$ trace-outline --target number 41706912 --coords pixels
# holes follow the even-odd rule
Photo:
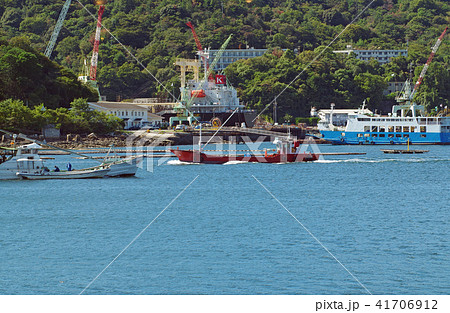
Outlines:
[[[376,304],[376,306],[380,309],[437,309],[437,300],[389,300],[381,301],[383,300],[378,300]]]

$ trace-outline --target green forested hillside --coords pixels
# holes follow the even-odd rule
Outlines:
[[[51,61],[46,57],[32,48],[28,39],[24,37],[17,37],[8,41],[0,39],[0,100],[11,99],[17,99],[21,100],[30,106],[34,106],[44,104],[48,108],[68,107],[71,101],[76,98],[86,98],[92,100],[98,99],[98,95],[96,91],[79,82],[76,77],[72,72],[56,63]]]
[[[338,107],[359,105],[363,98],[369,98],[369,105],[378,107],[390,99],[380,95],[385,83],[390,80],[405,80],[409,75],[408,65],[412,64],[413,80],[417,78],[437,38],[449,23],[450,5],[446,0],[320,0],[305,1],[244,0],[114,0],[107,3],[103,19],[104,26],[128,48],[151,73],[171,90],[173,84],[176,91],[179,86],[179,74],[173,64],[176,57],[194,58],[196,49],[191,31],[185,24],[188,20],[193,23],[203,46],[218,49],[230,34],[234,34],[230,48],[269,48],[269,52],[263,57],[237,63],[226,69],[231,82],[238,90],[242,101],[252,107],[266,105],[325,46],[367,5],[371,4],[361,17],[340,36],[330,49],[342,49],[351,44],[354,48],[381,49],[409,49],[409,58],[400,58],[391,64],[380,66],[373,62],[363,63],[353,59],[344,59],[328,51],[289,88],[278,101],[283,112],[297,116],[305,114],[312,105],[323,107],[334,101]],[[99,54],[99,63],[97,76],[102,94],[114,101],[118,95],[124,98],[166,96],[163,90],[148,73],[141,68],[109,33],[103,30]],[[7,40],[19,36],[26,36],[34,49],[44,52],[65,0],[0,0],[0,37]],[[51,59],[79,75],[84,61],[91,58],[96,21],[76,0],[71,5]],[[417,100],[428,102],[429,107],[449,103],[450,67],[450,47],[447,35],[437,54],[417,95]],[[79,0],[96,17],[97,8],[91,1]],[[283,54],[280,49],[290,49]]]

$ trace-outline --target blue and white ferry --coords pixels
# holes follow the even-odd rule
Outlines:
[[[438,117],[426,117],[424,106],[416,104],[410,100],[411,87],[407,81],[401,96],[397,98],[399,104],[393,106],[392,111],[388,116],[383,116],[371,114],[366,114],[367,110],[364,110],[364,102],[362,109],[353,111],[353,113],[347,113],[347,117],[346,121],[333,120],[334,114],[339,115],[339,110],[334,110],[333,104],[329,114],[319,114],[320,120],[318,124],[319,131],[324,139],[336,144],[408,144],[430,144],[450,144],[450,117],[436,116]]]

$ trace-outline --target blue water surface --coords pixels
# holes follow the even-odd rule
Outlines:
[[[136,177],[83,180],[21,181],[0,181],[0,294],[157,294],[368,294],[448,294],[450,277],[449,190],[450,146],[420,146],[413,149],[429,149],[430,153],[413,155],[390,155],[381,153],[379,146],[342,146],[320,145],[321,152],[366,152],[360,156],[331,156],[314,163],[274,164],[241,163],[220,165],[186,165],[172,159],[157,167],[157,160],[146,160],[149,171],[139,169]],[[75,169],[92,165],[92,161],[63,156],[47,162],[63,167],[70,161]]]

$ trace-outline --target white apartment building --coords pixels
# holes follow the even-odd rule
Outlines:
[[[383,64],[390,62],[390,58],[401,56],[408,56],[407,50],[361,50],[349,49],[347,50],[337,50],[332,52],[337,53],[346,54],[348,55],[352,53],[356,54],[356,59],[368,61],[372,58]]]
[[[216,71],[220,71],[226,68],[230,64],[242,59],[248,59],[261,56],[268,50],[266,49],[260,49],[251,48],[247,49],[226,49],[223,53],[215,68]],[[212,63],[219,50],[210,50],[210,59],[209,63]]]

